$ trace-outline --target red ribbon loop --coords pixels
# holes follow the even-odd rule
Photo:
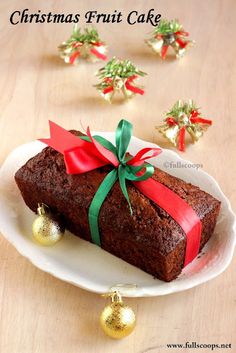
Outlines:
[[[91,48],[90,51],[90,52],[98,58],[105,61],[106,59],[107,61],[107,56],[101,53],[96,49],[95,48]]]
[[[173,125],[178,125],[174,118],[170,117],[168,117],[167,119],[166,117],[166,121],[170,126]]]
[[[167,52],[169,46],[167,45],[163,45],[161,51],[161,55],[162,59],[165,59]]]
[[[138,76],[134,75],[132,76],[131,76],[126,80],[125,85],[126,89],[132,91],[134,93],[142,95],[144,94],[144,90],[140,89],[139,87],[133,86],[129,83],[133,82],[133,79],[134,81],[137,77]]]
[[[135,156],[130,159],[127,163],[129,165],[137,166],[143,164],[144,161],[148,159],[152,158],[160,154],[163,151],[159,148],[144,148],[138,152]],[[150,152],[152,152],[152,154],[148,156],[145,156],[145,155]]]
[[[89,148],[72,148],[74,149],[68,151],[64,151],[64,157],[66,168],[68,174],[81,174],[98,168],[104,166],[108,164],[106,159],[102,157],[97,153],[96,155],[96,150],[91,147],[93,146],[89,146]],[[92,149],[94,154],[91,157],[91,153]]]
[[[195,110],[194,109],[191,113],[190,118],[191,123],[200,123],[210,125],[212,125],[212,121],[211,120],[200,117],[199,116],[199,112]]]
[[[106,164],[111,164],[116,167],[118,167],[119,163],[119,162],[116,156],[109,150],[104,147],[93,138],[90,131],[89,126],[87,129],[87,137],[88,135],[92,143],[96,149],[100,154],[100,155],[106,159],[108,163]]]
[[[108,87],[103,90],[103,94],[106,94],[111,92],[115,90],[114,89],[113,86],[110,86]]]
[[[189,32],[188,32],[181,30],[174,33],[174,34],[178,36],[178,35],[185,36],[189,36]]]

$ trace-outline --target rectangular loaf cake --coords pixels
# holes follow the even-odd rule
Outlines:
[[[186,237],[180,226],[162,209],[147,198],[129,182],[127,182],[129,196],[131,201],[133,212],[131,217],[128,205],[117,182],[109,193],[102,206],[99,217],[99,226],[102,248],[114,255],[158,278],[165,281],[170,281],[176,278],[181,272],[184,262],[186,242]],[[36,213],[38,203],[45,203],[55,212],[60,214],[65,224],[66,228],[74,234],[86,240],[91,241],[88,219],[88,209],[96,191],[107,173],[111,170],[109,166],[104,167],[83,174],[71,175],[66,173],[63,155],[48,147],[31,159],[16,172],[15,179],[24,200],[28,207]],[[207,193],[194,186],[164,172],[155,167],[153,178],[172,190],[188,203],[195,211],[201,220],[202,228],[201,249],[213,234],[220,208],[220,202]],[[81,135],[80,132],[72,131],[77,135]]]

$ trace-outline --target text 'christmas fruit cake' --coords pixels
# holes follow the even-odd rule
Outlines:
[[[131,182],[127,180],[127,189],[132,206],[133,214],[129,213],[129,207],[117,180],[103,203],[99,215],[99,229],[101,240],[101,247],[110,253],[147,272],[155,277],[165,281],[171,281],[179,275],[184,266],[184,262],[186,246],[186,235],[178,223],[164,210],[141,193]],[[43,203],[49,206],[52,211],[61,215],[66,228],[74,234],[86,240],[91,241],[90,229],[88,219],[88,211],[96,191],[106,175],[112,169],[109,165],[81,174],[67,174],[63,155],[50,147],[46,147],[17,171],[15,179],[27,206],[36,213],[38,203]],[[202,231],[200,249],[204,246],[213,233],[220,208],[220,202],[207,193],[194,186],[159,169],[155,168],[152,178],[170,189],[192,207],[202,222]],[[74,135],[83,135],[77,131],[73,131]]]

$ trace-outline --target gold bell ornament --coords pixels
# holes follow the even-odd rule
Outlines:
[[[170,21],[163,19],[159,22],[159,25],[155,27],[151,38],[145,41],[152,49],[156,53],[163,59],[165,59],[169,48],[172,48],[175,54],[176,58],[182,57],[185,53],[187,48],[191,47],[195,42],[189,39],[188,40],[189,33],[184,30],[182,26],[177,19]]]
[[[199,140],[199,139],[207,129],[212,124],[211,120],[203,118],[199,110],[191,99],[187,102],[179,100],[174,105],[166,114],[163,124],[157,127],[158,131],[171,142],[174,146],[178,147],[179,150],[183,152],[185,151],[185,137],[187,131],[192,139],[193,143]]]
[[[32,230],[33,236],[36,241],[42,245],[47,246],[53,245],[54,244],[60,240],[64,234],[65,230],[61,223],[50,211],[48,206],[42,203],[43,204],[38,204],[37,212],[38,216],[37,217],[34,221],[32,226]]]
[[[102,60],[107,60],[106,51],[107,53],[107,48],[104,42],[100,38],[98,32],[95,28],[85,28],[83,31],[75,25],[72,33],[69,39],[61,44],[58,48],[60,57],[66,62],[64,63],[73,64],[77,64],[81,58],[91,62],[94,62]]]
[[[129,60],[121,60],[114,57],[103,67],[96,74],[100,81],[99,83],[95,85],[98,91],[104,99],[111,104],[115,95],[120,94],[123,100],[131,98],[136,94],[143,95],[144,93],[143,87],[137,85],[137,79],[147,74],[146,73],[136,68],[133,63]]]
[[[121,339],[131,334],[134,329],[136,322],[135,314],[131,307],[127,306],[123,301],[121,295],[117,289],[115,291],[102,295],[111,299],[111,303],[104,308],[101,314],[100,319],[100,324],[105,334],[114,339]]]

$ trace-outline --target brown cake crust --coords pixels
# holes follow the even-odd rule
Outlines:
[[[128,262],[164,281],[171,281],[179,275],[183,267],[186,243],[186,237],[180,226],[162,209],[146,197],[128,181],[127,186],[133,210],[133,215],[130,214],[128,205],[117,182],[109,193],[101,208],[99,219],[99,226],[102,248]],[[95,193],[105,176],[111,168],[107,166],[83,174],[71,175],[66,173],[63,155],[48,147],[31,159],[16,172],[15,179],[24,200],[28,207],[36,213],[38,203],[45,203],[54,211],[61,215],[65,223],[66,228],[76,235],[91,242],[88,220],[88,210]],[[157,180],[176,193],[190,205],[198,215],[202,222],[202,228],[201,249],[213,234],[220,207],[220,202],[210,195],[197,187],[156,168],[152,179]],[[74,134],[82,134],[74,130]]]

